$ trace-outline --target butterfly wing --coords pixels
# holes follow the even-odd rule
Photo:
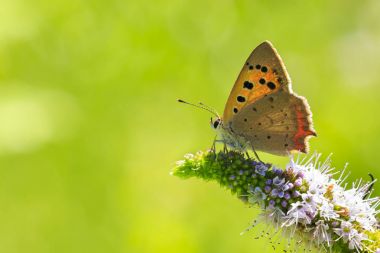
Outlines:
[[[316,135],[312,125],[311,113],[308,105],[306,99],[293,94],[291,87],[291,80],[279,55],[270,42],[266,41],[255,48],[247,60],[237,79],[228,99],[223,116],[224,123],[236,137],[241,137],[251,144],[255,149],[279,155],[285,155],[295,150],[307,153],[308,148],[307,138],[310,136]]]
[[[290,78],[279,55],[270,42],[265,41],[253,50],[242,69],[233,87],[226,104],[223,116],[224,122],[229,122],[243,107],[256,101],[268,94],[272,94],[280,90],[287,92],[291,92],[290,82]]]
[[[230,127],[235,134],[242,137],[250,143],[255,149],[274,154],[281,155],[286,155],[293,151],[299,151],[307,153],[308,149],[308,144],[307,142],[308,136],[316,136],[315,132],[312,125],[311,113],[308,105],[306,99],[281,90],[277,92],[263,97],[254,103],[250,104],[242,109],[234,118],[230,123]]]

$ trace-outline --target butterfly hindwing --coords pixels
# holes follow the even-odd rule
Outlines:
[[[291,91],[290,84],[290,79],[283,63],[277,52],[271,44],[272,43],[265,41],[253,50],[242,69],[233,87],[226,104],[223,119],[226,122],[230,121],[244,106],[253,103],[266,95],[274,93],[280,90],[287,92]]]
[[[300,151],[306,153],[308,149],[307,140],[308,136],[316,135],[312,126],[311,113],[308,105],[306,99],[284,91],[280,91],[263,97],[254,103],[252,103],[242,109],[234,118],[230,123],[230,127],[235,134],[242,137],[250,143],[255,149],[274,154],[283,155],[289,154],[292,151]]]

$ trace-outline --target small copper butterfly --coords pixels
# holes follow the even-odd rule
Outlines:
[[[306,99],[293,93],[291,86],[291,81],[281,58],[275,49],[269,41],[265,41],[254,49],[245,63],[231,91],[224,110],[223,116],[221,117],[211,109],[201,104],[197,106],[210,111],[217,115],[216,119],[211,121],[211,126],[217,131],[219,140],[229,146],[242,152],[248,149],[258,150],[277,155],[286,155],[292,152],[296,151],[308,153],[308,137],[317,135],[313,128],[312,115]]]

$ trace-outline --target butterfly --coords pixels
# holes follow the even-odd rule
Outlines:
[[[309,148],[308,141],[309,137],[317,135],[313,128],[312,115],[311,111],[306,99],[293,93],[291,85],[291,81],[283,62],[276,50],[269,41],[265,41],[255,48],[246,61],[231,91],[224,110],[223,116],[217,116],[215,120],[211,119],[211,126],[216,130],[219,141],[224,143],[232,148],[243,152],[249,149],[253,150],[257,157],[256,150],[277,155],[287,155],[296,151],[300,152],[307,153]],[[202,104],[203,109],[213,111]]]

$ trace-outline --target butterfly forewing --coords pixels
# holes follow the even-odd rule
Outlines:
[[[290,92],[290,79],[280,57],[277,52],[271,44],[272,43],[266,41],[255,48],[247,60],[240,73],[233,87],[226,104],[223,116],[223,120],[226,122],[230,121],[245,105],[253,103],[263,97],[263,96],[277,92],[278,90],[282,90],[286,92]]]

